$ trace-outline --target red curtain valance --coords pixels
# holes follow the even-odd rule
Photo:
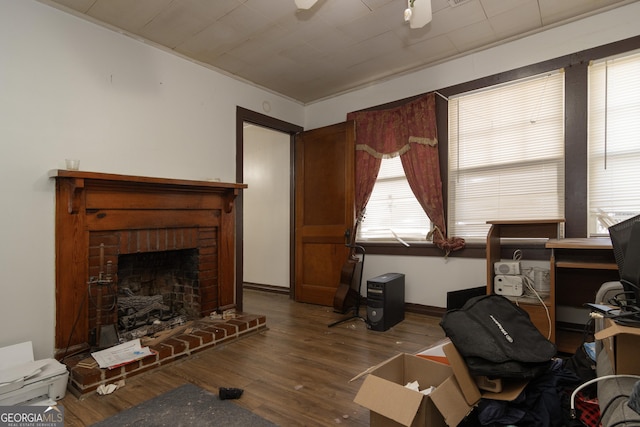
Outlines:
[[[352,112],[347,115],[347,120],[354,120],[356,125],[356,207],[358,218],[362,216],[372,191],[379,171],[381,159],[400,156],[410,188],[432,222],[433,227],[428,237],[448,254],[464,247],[464,240],[460,238],[447,238],[442,197],[442,185],[439,164],[435,107],[435,94],[431,93],[401,106],[385,110]]]

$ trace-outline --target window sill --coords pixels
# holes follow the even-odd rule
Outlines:
[[[358,241],[357,244],[365,249],[367,255],[387,255],[410,256],[425,256],[442,257],[445,255],[444,251],[437,247],[432,242],[413,242],[407,247],[398,242],[374,242],[368,241],[366,242]],[[448,257],[465,258],[486,258],[486,243],[468,242],[464,249],[450,253]]]

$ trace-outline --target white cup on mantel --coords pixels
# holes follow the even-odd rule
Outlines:
[[[76,159],[65,159],[65,161],[66,169],[69,170],[75,171],[79,170],[79,168],[80,160]]]

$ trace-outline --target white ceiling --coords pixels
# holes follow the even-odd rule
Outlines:
[[[40,0],[46,3],[158,45],[198,62],[305,104],[386,79],[394,75],[425,67],[461,55],[533,33],[638,0],[432,0],[433,21],[422,29],[411,29],[402,19],[407,0],[319,0],[310,11],[297,10],[293,0]],[[461,3],[454,7],[450,3]]]

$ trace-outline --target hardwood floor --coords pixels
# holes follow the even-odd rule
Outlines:
[[[253,290],[244,290],[244,310],[248,313],[266,315],[268,330],[207,350],[184,359],[127,380],[126,386],[107,396],[89,395],[79,399],[69,393],[59,403],[65,407],[65,426],[87,426],[188,382],[195,384],[217,394],[219,387],[236,387],[244,389],[243,395],[236,403],[281,426],[369,426],[369,411],[352,402],[363,380],[350,381],[357,374],[400,352],[414,353],[444,337],[438,318],[406,312],[404,321],[385,332],[368,331],[364,322],[356,319],[328,328],[328,324],[345,317],[333,312],[332,308],[294,302],[284,295]],[[365,315],[365,307],[359,311]]]

